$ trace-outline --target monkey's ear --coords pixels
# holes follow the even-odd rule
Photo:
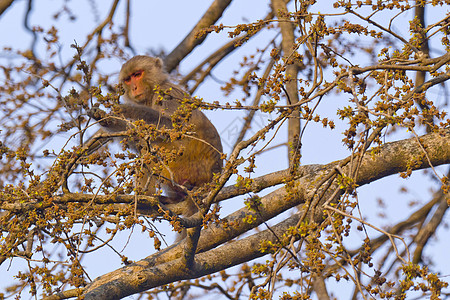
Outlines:
[[[163,67],[163,63],[164,64],[161,58],[157,57],[159,58],[155,58],[155,66],[160,69],[164,68]]]

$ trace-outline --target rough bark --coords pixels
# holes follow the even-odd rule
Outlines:
[[[204,230],[198,244],[198,253],[195,257],[192,269],[183,268],[182,257],[183,243],[155,254],[135,263],[97,278],[85,291],[85,299],[116,299],[179,280],[196,278],[222,270],[265,255],[259,251],[259,241],[266,240],[276,242],[286,229],[298,222],[300,215],[296,214],[271,228],[245,238],[229,243],[217,248],[213,248],[256,226],[264,219],[269,219],[275,212],[284,211],[294,206],[304,204],[313,194],[315,189],[313,183],[339,165],[343,161],[339,161],[323,166],[313,166],[304,176],[297,180],[294,188],[288,192],[282,187],[262,199],[263,203],[259,220],[251,225],[240,222],[234,227],[226,229],[216,226],[212,226]],[[420,137],[420,145],[417,138],[413,138],[385,144],[378,149],[377,153],[369,152],[362,162],[357,182],[358,187],[382,178],[409,169],[416,170],[430,167],[430,163],[434,166],[450,163],[450,131],[439,133],[433,133]],[[227,217],[231,220],[245,216],[249,212],[244,208]],[[426,156],[423,155],[423,149],[426,149]]]

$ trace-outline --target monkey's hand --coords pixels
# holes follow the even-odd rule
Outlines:
[[[101,109],[97,107],[94,107],[87,111],[88,116],[92,118],[97,121],[101,126],[106,128],[108,131],[113,132],[127,131],[129,128],[127,125],[127,121],[126,121],[122,118],[118,116],[112,115],[107,113]]]
[[[167,128],[172,128],[172,121],[170,117],[162,114],[158,111],[146,106],[133,104],[123,104],[119,106],[120,115],[110,115],[98,107],[91,108],[87,113],[90,117],[98,121],[99,124],[104,127],[113,132],[128,130],[130,121],[142,120],[148,124],[152,124],[158,126],[164,126]]]
[[[97,107],[94,107],[87,111],[88,116],[99,122],[100,125],[104,127],[109,128],[115,127],[117,121],[110,117],[106,112],[101,109]]]
[[[106,112],[105,112],[101,109],[97,107],[94,107],[87,111],[88,116],[98,121],[105,118],[107,116]]]
[[[172,122],[171,118],[152,108],[147,106],[135,104],[120,104],[120,112],[126,119],[135,121],[138,120],[142,120],[148,124],[152,124],[158,126],[164,126],[167,128],[172,128]]]

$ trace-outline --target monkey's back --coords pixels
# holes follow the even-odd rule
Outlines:
[[[201,111],[194,110],[191,118],[194,126],[194,134],[191,136],[185,136],[179,141],[168,143],[160,143],[162,147],[182,149],[182,155],[168,165],[169,169],[161,175],[170,178],[172,176],[174,181],[187,187],[200,186],[212,180],[213,173],[220,173],[223,163],[221,158],[222,148],[219,135],[216,129],[208,119]]]

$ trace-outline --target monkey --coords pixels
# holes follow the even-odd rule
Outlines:
[[[220,137],[215,127],[199,109],[193,109],[188,120],[188,125],[192,125],[194,133],[192,137],[184,136],[177,140],[172,141],[162,137],[152,141],[152,145],[168,149],[182,149],[182,154],[168,164],[161,174],[152,174],[150,166],[146,166],[147,170],[137,183],[140,188],[145,190],[146,195],[156,195],[158,184],[164,191],[166,197],[160,197],[162,203],[167,205],[185,202],[184,205],[176,205],[182,209],[176,213],[189,217],[198,211],[197,206],[187,196],[186,190],[193,190],[211,181],[214,173],[220,173],[222,166],[222,146]],[[119,84],[123,87],[125,103],[120,105],[120,113],[126,119],[131,121],[142,120],[149,124],[155,125],[159,128],[172,129],[174,124],[172,117],[179,107],[181,101],[192,99],[181,87],[171,82],[167,73],[164,69],[163,61],[159,58],[139,55],[132,58],[123,64],[119,74]],[[89,114],[98,121],[107,131],[115,132],[128,130],[127,122],[116,118],[109,118],[104,111],[94,108]]]

